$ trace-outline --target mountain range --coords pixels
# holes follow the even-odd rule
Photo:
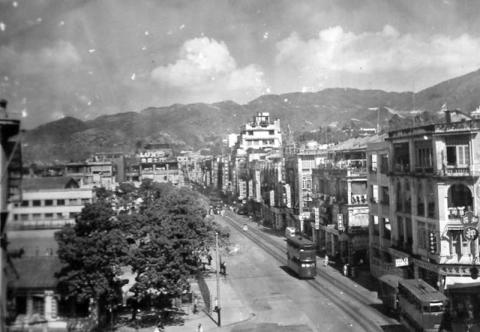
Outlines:
[[[258,112],[270,112],[271,118],[280,118],[283,130],[289,129],[295,132],[310,131],[326,125],[340,127],[352,121],[358,121],[363,126],[376,127],[378,122],[382,127],[393,117],[408,117],[423,112],[438,112],[445,103],[449,109],[459,109],[467,113],[477,108],[480,104],[480,70],[448,80],[418,92],[387,92],[380,90],[362,90],[347,88],[331,88],[316,92],[302,93],[298,92],[275,95],[264,95],[242,106],[230,100],[216,103],[174,104],[167,107],[150,107],[139,112],[128,112],[102,116],[88,121],[83,121],[73,117],[66,117],[59,120],[47,123],[26,132],[22,140],[24,163],[48,163],[83,160],[95,152],[119,152],[130,153],[150,142],[169,143],[184,149],[197,149],[205,146],[217,144],[224,135],[231,133],[239,133],[241,125],[250,120]]]

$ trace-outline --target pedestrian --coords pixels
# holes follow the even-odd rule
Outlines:
[[[156,326],[153,332],[160,332],[159,328],[157,327],[159,326]]]
[[[208,265],[211,265],[212,259],[213,259],[211,255],[209,253],[207,257],[208,261]]]
[[[198,311],[198,301],[196,297],[194,298],[193,307],[193,312],[195,315]]]
[[[329,262],[329,259],[328,254],[326,254],[324,260],[324,266],[328,266]]]
[[[199,323],[197,328],[197,332],[203,332],[203,328],[201,323]]]
[[[223,262],[223,274],[226,275],[226,264],[227,263]]]

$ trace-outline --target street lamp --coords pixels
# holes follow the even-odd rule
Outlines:
[[[215,232],[215,236],[216,254],[216,275],[217,295],[217,299],[214,311],[216,311],[218,316],[217,324],[220,328],[221,324],[221,314],[220,293],[219,272],[219,253],[218,236],[218,232]]]

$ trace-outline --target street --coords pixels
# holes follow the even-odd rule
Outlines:
[[[247,222],[248,230],[239,231],[231,227],[232,254],[226,258],[229,269],[227,277],[232,287],[250,312],[252,318],[245,322],[237,324],[228,330],[235,331],[367,331],[348,314],[312,287],[307,281],[298,279],[284,266],[244,236],[243,232],[252,232],[257,226],[251,222]],[[247,218],[229,213],[226,217],[215,216],[218,221],[227,225],[229,216],[244,223]],[[337,296],[346,297],[341,290]]]

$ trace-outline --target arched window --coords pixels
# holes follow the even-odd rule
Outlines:
[[[466,185],[462,184],[454,184],[449,187],[448,193],[448,199],[449,217],[458,217],[463,215],[465,211],[472,208],[472,204],[473,200],[471,191]]]

